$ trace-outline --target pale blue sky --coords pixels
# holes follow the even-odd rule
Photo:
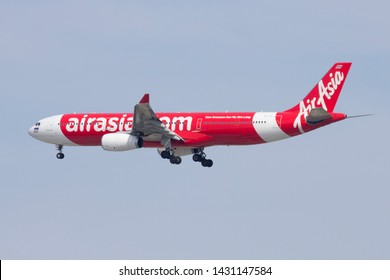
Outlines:
[[[390,259],[389,120],[390,19],[388,13],[390,6],[387,1],[299,1],[157,1],[0,1],[0,85],[2,130],[0,140],[0,259],[335,259]],[[145,92],[150,92],[152,107],[157,111],[282,111],[297,103],[336,61],[354,62],[335,110],[349,114],[376,113],[373,117],[347,120],[302,136],[267,145],[210,148],[205,151],[214,161],[213,168],[203,168],[186,156],[179,167],[161,159],[153,148],[121,153],[109,153],[98,147],[66,147],[64,161],[56,160],[54,146],[36,141],[27,134],[27,129],[39,119],[60,113],[79,112],[130,112]]]

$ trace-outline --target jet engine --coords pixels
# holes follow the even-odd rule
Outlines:
[[[107,151],[123,151],[136,149],[144,147],[143,146],[143,139],[142,137],[134,136],[131,135],[126,133],[110,133],[103,136],[101,141],[103,149]]]

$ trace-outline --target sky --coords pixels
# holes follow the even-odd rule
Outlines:
[[[388,1],[135,1],[16,1],[2,0],[0,5],[0,115],[3,124],[0,134],[0,259],[390,259],[389,119],[390,19]],[[64,147],[65,160],[57,160],[55,146],[34,140],[26,132],[39,119],[56,114],[78,112],[131,112],[144,93],[149,93],[154,112],[239,111],[283,111],[298,103],[336,61],[349,61],[353,63],[335,110],[350,115],[374,113],[372,117],[349,119],[298,137],[265,145],[217,147],[206,148],[207,156],[215,162],[213,168],[204,168],[185,156],[181,165],[172,165],[160,158],[155,149],[142,149],[120,153],[105,152],[101,147]]]

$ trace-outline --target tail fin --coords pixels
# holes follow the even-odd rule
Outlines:
[[[337,102],[339,96],[347,76],[352,63],[348,62],[337,62],[332,67],[318,83],[314,87],[305,98],[296,105],[285,112],[303,112],[307,114],[314,108],[323,108],[327,112],[333,112]]]

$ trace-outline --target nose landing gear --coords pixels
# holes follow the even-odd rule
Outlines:
[[[57,159],[62,159],[66,156],[62,153],[63,145],[56,145],[56,148],[58,152],[56,155]]]

